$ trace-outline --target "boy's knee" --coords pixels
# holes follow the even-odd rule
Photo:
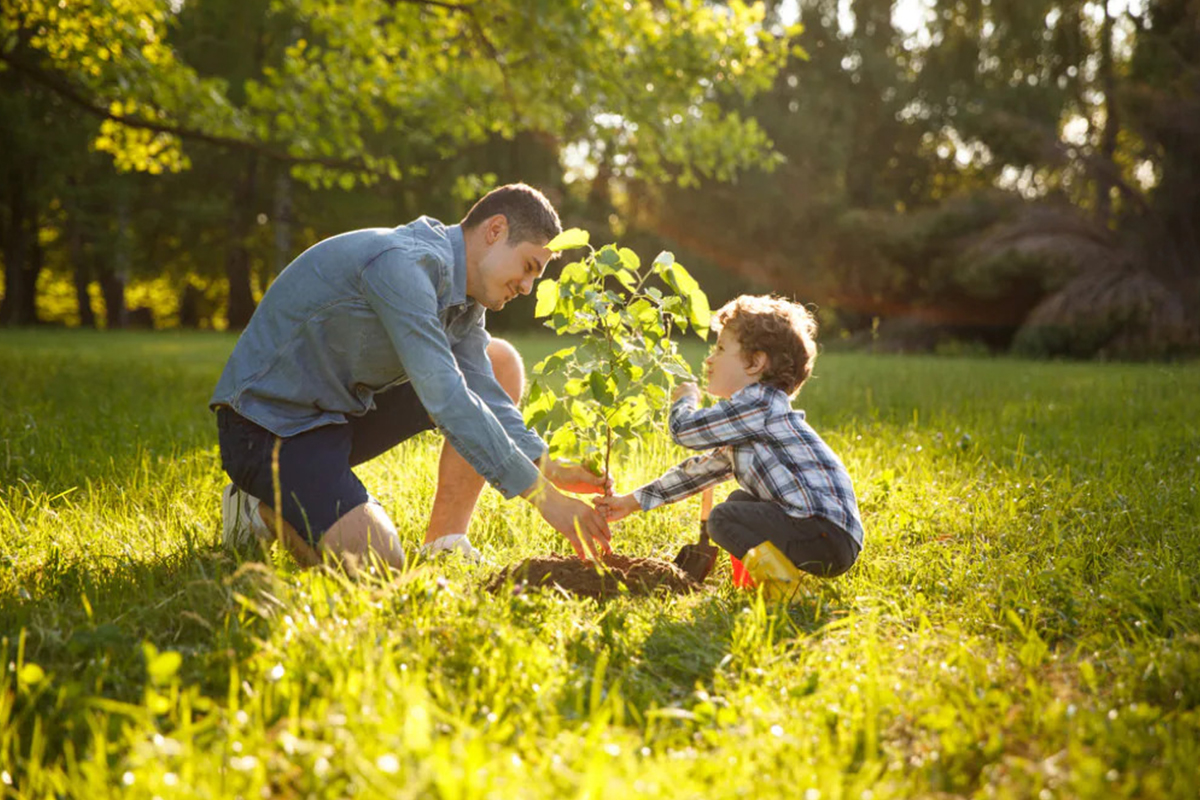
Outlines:
[[[736,512],[726,503],[717,504],[711,511],[707,524],[707,530],[711,539],[724,549],[739,556],[747,547],[736,534]]]
[[[497,380],[515,403],[519,402],[524,390],[524,366],[520,354],[512,344],[505,340],[493,338],[488,345],[486,352],[492,364],[493,371]]]

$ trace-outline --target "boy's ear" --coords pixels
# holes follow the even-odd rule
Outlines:
[[[755,351],[752,356],[751,363],[748,369],[748,373],[754,375],[760,375],[768,368],[770,361],[769,357],[765,351]]]

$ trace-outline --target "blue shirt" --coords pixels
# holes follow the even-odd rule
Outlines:
[[[532,486],[538,474],[534,461],[546,452],[545,442],[526,427],[521,414],[495,378],[485,351],[490,338],[484,327],[484,308],[466,296],[466,251],[462,227],[424,217],[394,229],[368,229],[346,233],[319,242],[297,257],[270,286],[232,351],[209,405],[224,405],[279,436],[288,437],[328,424],[341,424],[374,408],[374,394],[409,381],[434,423],[470,465],[506,497],[516,496]]]
[[[670,434],[677,444],[693,449],[716,448],[703,455],[695,456],[674,467],[658,479],[634,491],[634,495],[643,510],[675,502],[733,477],[743,489],[759,499],[778,503],[788,515],[797,518],[819,517],[835,524],[848,533],[861,548],[864,535],[852,482],[842,462],[806,421],[804,412],[792,409],[788,395],[777,387],[755,382],[708,409],[697,409],[694,396],[684,396],[673,404],[669,417]]]

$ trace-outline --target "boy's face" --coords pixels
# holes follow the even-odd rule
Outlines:
[[[761,352],[755,353],[749,366],[735,334],[728,328],[723,328],[713,349],[704,362],[707,391],[714,396],[726,398],[758,380],[766,361],[767,355]]]

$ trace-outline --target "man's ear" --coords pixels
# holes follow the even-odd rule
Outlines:
[[[769,367],[770,361],[769,357],[765,351],[755,351],[752,356],[751,363],[747,370],[748,373],[756,376],[761,374]]]
[[[496,244],[496,242],[505,240],[507,236],[508,226],[507,217],[503,214],[496,214],[489,218],[485,222],[485,240],[488,245]]]

